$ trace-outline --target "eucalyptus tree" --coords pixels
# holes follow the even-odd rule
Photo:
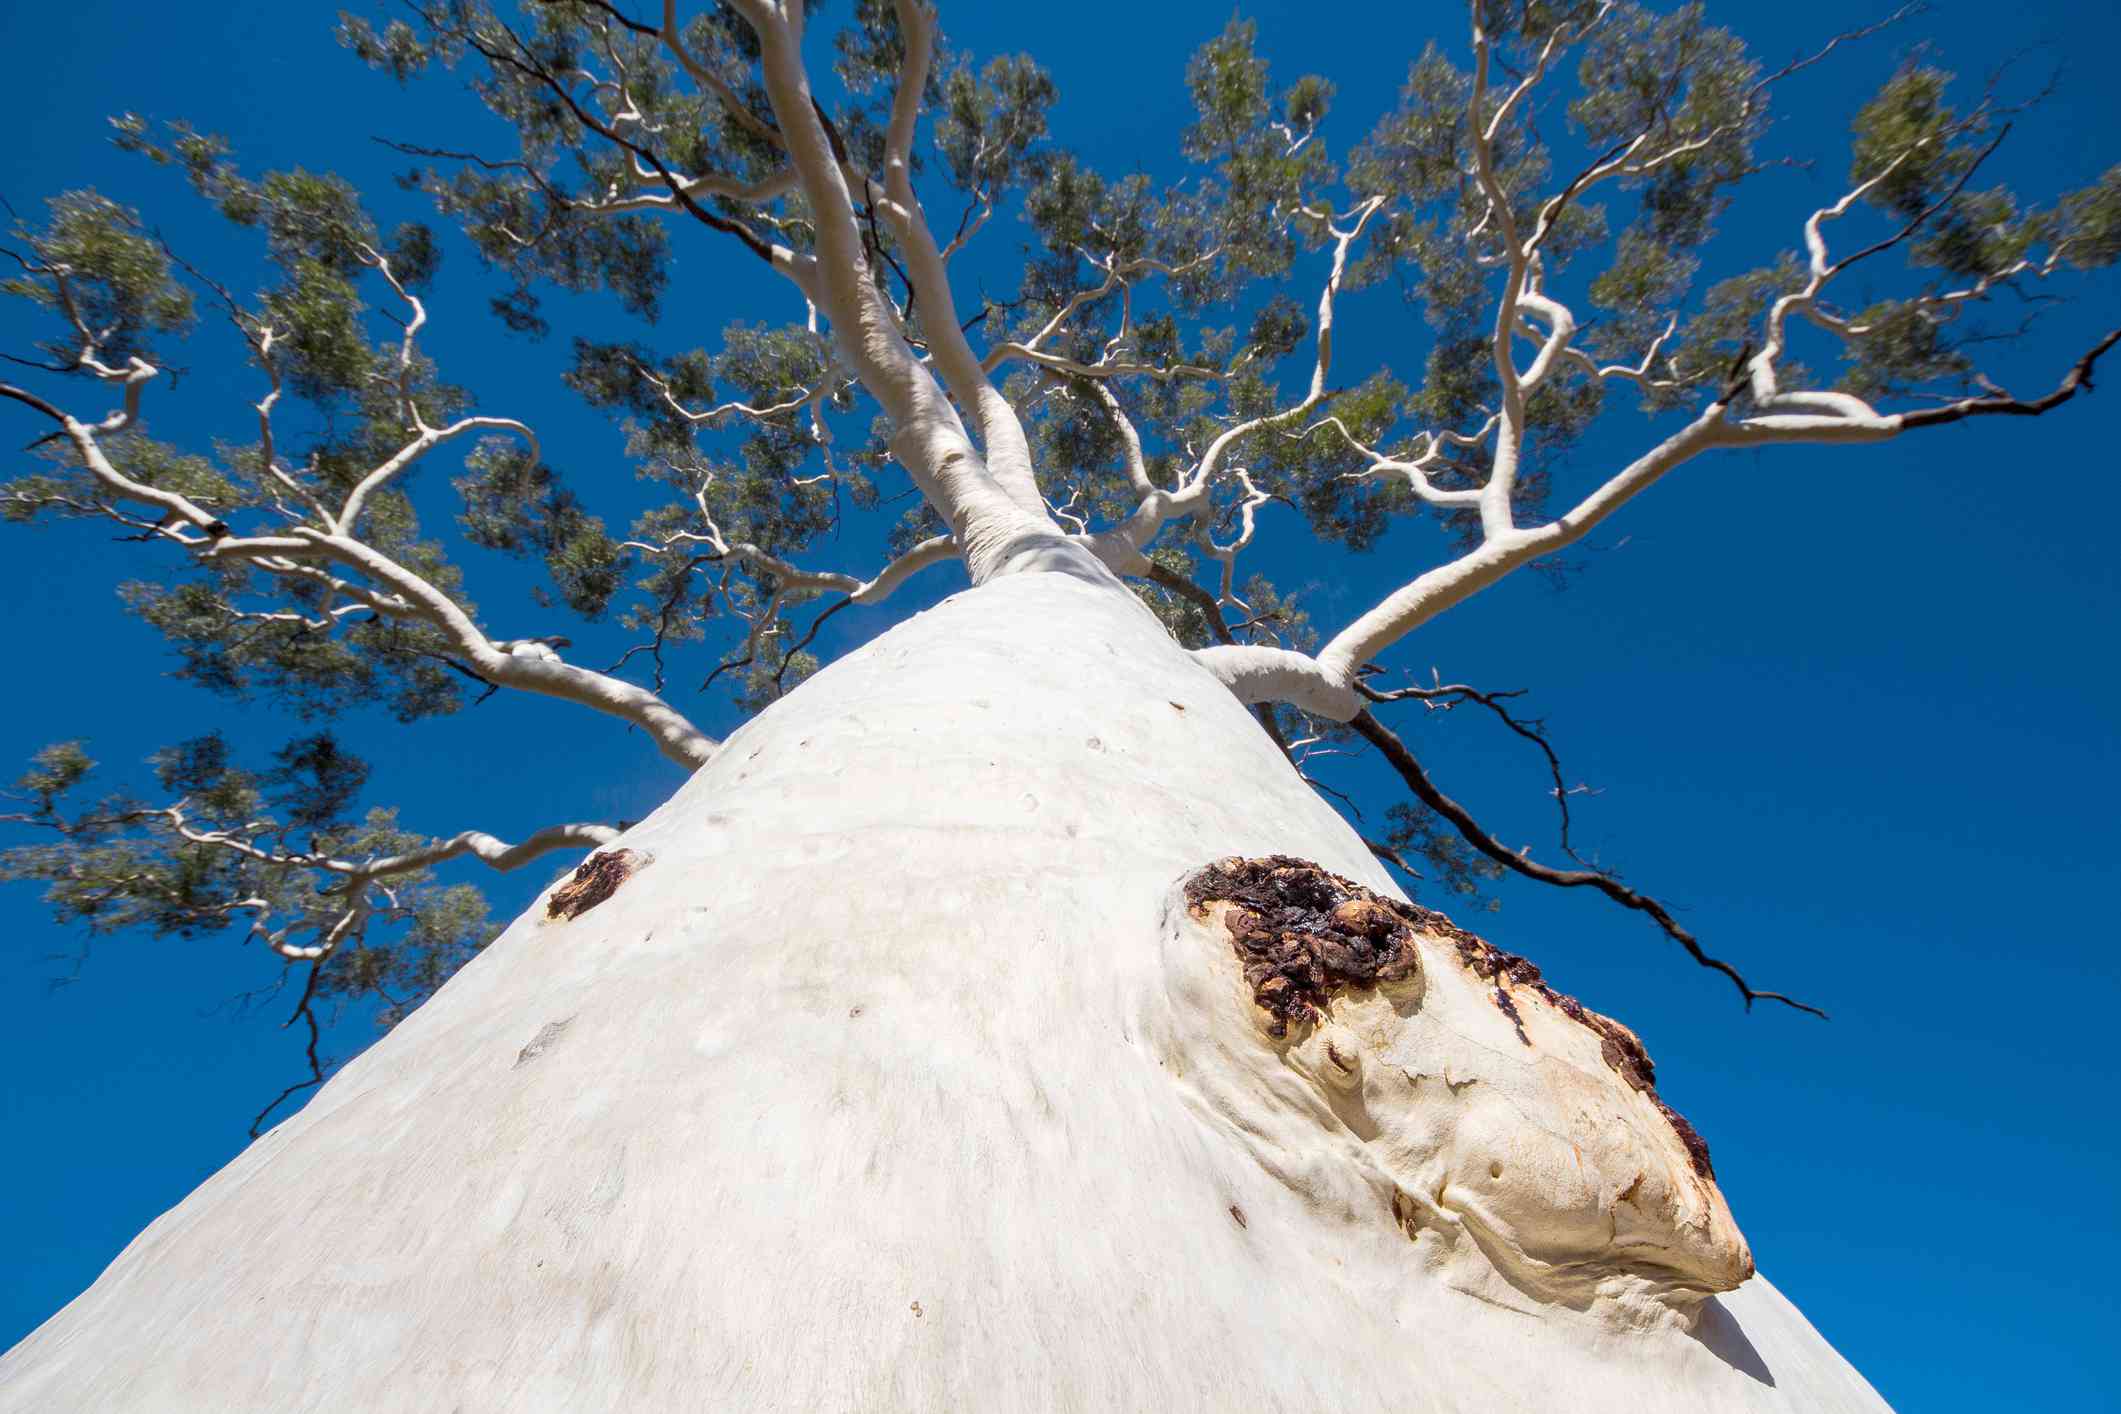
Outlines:
[[[695,310],[628,343],[576,337],[569,385],[612,417],[653,502],[618,529],[596,507],[629,497],[547,464],[525,390],[459,387],[426,351],[430,320],[477,318],[441,292],[432,230],[381,227],[348,182],[304,169],[255,175],[210,133],[121,115],[117,143],[173,170],[262,250],[263,286],[243,292],[111,197],[71,191],[15,218],[5,291],[36,305],[50,330],[0,387],[37,439],[4,495],[8,517],[118,528],[139,564],[122,595],[202,688],[288,705],[320,729],[252,757],[217,735],[162,746],[147,778],[102,786],[83,743],[47,746],[20,781],[7,869],[88,930],[248,936],[286,960],[312,1068],[272,1105],[323,1087],[163,1220],[3,1366],[6,1407],[1135,1407],[1744,1408],[1879,1408],[1875,1395],[1754,1272],[1700,1137],[1662,1101],[1635,1035],[1400,890],[1472,894],[1505,870],[1633,908],[1752,1002],[1806,1007],[1713,955],[1655,898],[1582,861],[1554,867],[1498,841],[1385,722],[1387,703],[1490,711],[1549,763],[1567,852],[1568,778],[1510,696],[1411,674],[1403,643],[1506,575],[1548,567],[1665,475],[1745,449],[1809,446],[1826,466],[1869,444],[2072,402],[2121,333],[2086,327],[2079,357],[2023,396],[1992,377],[1999,301],[2047,306],[2121,255],[2121,166],[2064,195],[2020,198],[1992,175],[2017,109],[1912,57],[1854,111],[1847,180],[1824,206],[1789,212],[1782,259],[1705,285],[1695,277],[1737,187],[1779,159],[1769,121],[1778,84],[1867,41],[1906,12],[1770,69],[1698,7],[1475,2],[1465,26],[1414,55],[1395,111],[1349,123],[1323,76],[1278,85],[1240,19],[1192,56],[1180,178],[1094,171],[1048,130],[1056,87],[1032,57],[958,55],[923,0],[861,0],[829,36],[798,0],[652,5],[415,0],[386,23],[343,17],[343,43],[402,83],[458,73],[511,142],[397,141],[419,185],[506,284],[492,315],[542,335],[557,293],[604,296],[653,321],[682,247],[735,250],[789,313],[694,348]],[[648,821],[557,823],[510,844],[474,827],[434,837],[363,801],[372,772],[329,723],[379,701],[408,725],[507,691],[617,717],[689,777]],[[1414,522],[1437,551],[1370,609],[1322,629],[1257,567],[1262,537],[1299,519],[1317,551],[1363,553]],[[247,441],[180,447],[151,433],[177,347],[243,360],[257,382]],[[1386,836],[1364,840],[1310,786],[1309,753],[1362,747],[1407,789]],[[1395,281],[1431,331],[1389,366],[1348,369],[1334,352],[1343,295]],[[590,852],[498,938],[476,889],[435,872],[465,856],[504,871],[561,851]],[[827,625],[953,563],[972,587],[826,666]],[[467,547],[541,563],[536,624],[472,601]],[[371,998],[394,1030],[326,1083],[319,1007]],[[673,700],[675,673],[700,674],[755,718],[717,742]],[[1014,224],[1026,249],[1012,289],[969,293],[963,271]],[[1628,421],[1639,450],[1615,466],[1569,455],[1595,424]],[[574,650],[603,622],[632,639],[607,667]],[[455,522],[431,523],[447,461]],[[826,563],[868,531],[870,559]]]

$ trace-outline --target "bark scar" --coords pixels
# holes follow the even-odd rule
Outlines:
[[[1519,1003],[1529,994],[1597,1035],[1604,1062],[1661,1113],[1687,1153],[1694,1172],[1704,1180],[1715,1180],[1708,1145],[1696,1129],[1657,1094],[1654,1065],[1634,1031],[1553,988],[1531,960],[1499,949],[1432,910],[1383,897],[1312,862],[1285,855],[1223,859],[1191,876],[1183,887],[1190,910],[1201,917],[1217,902],[1230,904],[1223,921],[1257,1005],[1270,1015],[1269,1035],[1285,1038],[1290,1024],[1322,1017],[1332,998],[1348,990],[1408,979],[1419,973],[1417,931],[1451,943],[1466,969],[1492,986],[1489,997],[1527,1047],[1534,1045]]]
[[[574,919],[611,897],[624,882],[646,861],[644,856],[633,850],[617,849],[594,853],[578,867],[571,879],[553,892],[547,902],[547,919]]]
[[[1410,909],[1306,861],[1279,855],[1253,859],[1229,858],[1196,873],[1184,886],[1188,905],[1197,916],[1217,901],[1232,905],[1223,918],[1257,1004],[1270,1015],[1269,1034],[1285,1038],[1290,1023],[1321,1016],[1332,997],[1346,990],[1405,980],[1417,974],[1419,963],[1412,937],[1419,920]]]

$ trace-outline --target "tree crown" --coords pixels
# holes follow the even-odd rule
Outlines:
[[[219,736],[164,748],[145,779],[97,799],[81,746],[47,747],[18,784],[18,822],[48,835],[7,855],[7,872],[44,881],[57,915],[92,927],[188,934],[241,926],[307,971],[300,1016],[317,996],[374,996],[400,1017],[492,934],[476,891],[433,874],[463,855],[501,866],[611,839],[610,824],[554,825],[513,846],[474,830],[436,839],[357,806],[370,772],[325,726],[372,702],[406,722],[460,711],[506,688],[617,715],[687,768],[716,749],[671,691],[681,673],[755,712],[819,667],[841,609],[866,612],[926,568],[959,561],[974,583],[1033,567],[1123,581],[1245,701],[1297,762],[1366,742],[1413,791],[1374,846],[1420,886],[1473,896],[1504,870],[1607,893],[1762,998],[1651,899],[1596,868],[1536,866],[1481,827],[1370,709],[1389,700],[1481,710],[1550,763],[1565,851],[1572,786],[1538,727],[1505,695],[1408,675],[1393,649],[1423,624],[1520,567],[1564,573],[1588,531],[1673,468],[1729,448],[1874,443],[1980,416],[2040,414],[2074,397],[2116,336],[2093,328],[2039,397],[2007,393],[1990,359],[1998,344],[2121,256],[2121,166],[2074,190],[2021,196],[1994,181],[2013,124],[2037,120],[2001,81],[1968,86],[1914,52],[1852,113],[1846,182],[1821,207],[1790,212],[1779,257],[1727,274],[1707,254],[1741,188],[1784,160],[1772,127],[1777,94],[1800,75],[1894,43],[1904,11],[1770,68],[1699,6],[1473,4],[1461,36],[1415,55],[1392,112],[1344,115],[1326,76],[1276,76],[1242,18],[1207,39],[1182,73],[1195,113],[1161,175],[1100,170],[1065,146],[1054,83],[1031,56],[957,54],[919,0],[857,0],[849,16],[748,0],[704,7],[418,2],[385,22],[343,18],[342,43],[399,84],[459,75],[484,113],[478,138],[392,138],[415,186],[503,282],[490,313],[518,336],[546,337],[579,296],[615,303],[634,328],[573,334],[568,388],[610,418],[637,485],[547,462],[528,408],[488,404],[507,391],[447,381],[428,349],[430,321],[470,319],[438,269],[450,238],[416,221],[384,229],[348,182],[301,169],[252,175],[225,142],[180,123],[114,118],[118,146],[178,173],[255,251],[243,276],[166,244],[151,218],[91,191],[16,214],[4,286],[43,322],[2,391],[43,435],[0,498],[10,518],[114,523],[138,548],[124,603],[172,644],[182,676],[217,694],[265,698],[310,721],[304,736],[243,766]],[[1321,554],[1421,543],[1436,561],[1351,623],[1331,623],[1241,557],[1291,524]],[[243,359],[259,389],[250,440],[179,447],[149,431],[178,356]],[[709,342],[671,312],[673,269],[707,247],[784,292],[785,321],[733,321]],[[1368,288],[1397,289],[1428,333],[1370,367],[1335,358],[1336,320]],[[496,614],[469,597],[473,551],[522,558],[541,578]],[[1575,454],[1625,416],[1641,431],[1623,463]]]

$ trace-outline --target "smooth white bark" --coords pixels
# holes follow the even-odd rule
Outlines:
[[[533,909],[418,1012],[136,1241],[94,1287],[0,1362],[0,1410],[1259,1409],[1531,1411],[1880,1410],[1878,1399],[1776,1292],[1747,1273],[1743,1240],[1656,1112],[1604,1065],[1591,1032],[1521,992],[1524,1042],[1445,937],[1423,940],[1419,985],[1342,999],[1328,1023],[1277,1042],[1262,1030],[1227,940],[1173,893],[1183,876],[1223,856],[1290,852],[1391,893],[1360,840],[1285,764],[1237,702],[1124,595],[1061,575],[1017,575],[956,597],[834,664],[737,733],[668,805],[616,842],[647,861],[611,898],[572,922]]]

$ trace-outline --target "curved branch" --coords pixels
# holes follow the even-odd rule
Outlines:
[[[422,427],[414,439],[367,474],[350,492],[330,528],[339,535],[352,534],[369,497],[436,446],[472,430],[496,429],[516,432],[528,443],[533,461],[540,456],[539,442],[534,432],[525,424],[514,419],[489,416],[468,416],[440,429]]]
[[[424,848],[363,863],[356,867],[363,877],[376,878],[426,868],[467,854],[497,871],[505,873],[552,851],[573,848],[594,848],[612,842],[621,832],[615,827],[600,824],[574,823],[544,827],[513,846],[484,831],[468,830]]]
[[[1724,444],[1728,430],[1722,425],[1723,404],[1714,402],[1692,422],[1629,465],[1556,520],[1535,529],[1513,529],[1490,535],[1476,549],[1413,580],[1337,634],[1317,656],[1321,667],[1337,682],[1352,683],[1359,669],[1397,639],[1529,562],[1572,545],[1621,505],[1673,469],[1713,446]]]
[[[989,474],[1000,488],[1031,516],[1045,516],[1025,432],[1013,408],[993,385],[961,329],[943,255],[924,216],[911,184],[912,149],[920,103],[934,54],[935,14],[922,0],[897,0],[896,9],[905,46],[886,143],[884,181],[889,201],[884,210],[905,253],[911,279],[922,296],[922,325],[928,332],[935,365],[955,401],[976,416]]]
[[[450,636],[472,669],[490,682],[569,701],[625,719],[646,731],[668,758],[692,770],[707,763],[718,747],[715,742],[655,694],[632,684],[563,662],[548,649],[540,653],[504,651],[485,636],[455,602],[424,579],[368,546],[343,535],[328,535],[305,527],[295,530],[294,542],[362,571],[413,603]]]
[[[544,827],[514,846],[482,831],[470,830],[406,853],[364,860],[345,859],[317,852],[294,853],[258,846],[253,840],[225,830],[199,830],[186,824],[182,802],[164,809],[139,811],[132,818],[165,818],[171,831],[190,843],[225,849],[261,864],[297,868],[309,868],[346,876],[358,885],[374,879],[419,870],[469,854],[500,872],[508,872],[543,854],[566,848],[592,848],[611,842],[621,832],[614,827],[589,823],[573,823]]]
[[[1297,651],[1260,645],[1221,644],[1192,651],[1191,657],[1245,704],[1286,702],[1318,717],[1337,722],[1348,721],[1363,708],[1360,696],[1328,674],[1314,658]]]

